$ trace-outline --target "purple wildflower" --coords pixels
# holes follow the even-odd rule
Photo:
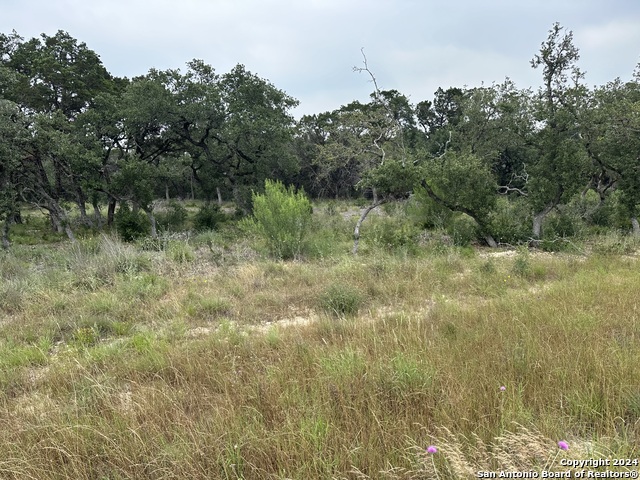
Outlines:
[[[426,451],[428,452],[426,453],[434,454],[438,451],[436,446],[431,445],[431,446],[428,447]]]
[[[558,443],[558,447],[563,450],[567,451],[569,448],[569,446],[567,442],[565,441],[559,441]]]

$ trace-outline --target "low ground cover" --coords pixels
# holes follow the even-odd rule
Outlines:
[[[637,255],[612,248],[576,248],[570,254],[512,249],[497,251],[451,246],[433,236],[412,242],[389,234],[389,218],[373,219],[358,256],[349,255],[350,218],[320,208],[303,257],[287,261],[273,260],[264,246],[249,233],[230,229],[150,242],[125,243],[112,236],[87,237],[76,244],[16,245],[0,259],[0,477],[9,479],[246,478],[472,478],[477,471],[561,469],[560,459],[638,458],[640,424],[640,312],[637,296],[640,274]]]

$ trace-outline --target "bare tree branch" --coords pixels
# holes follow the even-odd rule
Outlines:
[[[499,194],[505,195],[511,192],[516,192],[524,197],[528,196],[528,192],[520,188],[512,186],[512,183],[516,181],[522,182],[526,186],[529,179],[529,175],[526,171],[526,165],[527,164],[523,165],[522,173],[519,174],[513,173],[509,182],[507,185],[499,186],[498,191]]]
[[[384,100],[375,76],[369,68],[367,58],[364,52],[364,47],[362,47],[361,51],[364,67],[353,67],[353,71],[359,73],[366,72],[371,77],[371,81],[374,85],[375,95],[374,100],[386,110],[387,114],[393,123],[395,128],[395,137],[399,138],[401,151],[402,151],[402,165],[405,166],[406,156],[406,149],[404,142],[403,128],[399,120],[396,118],[387,101]],[[383,138],[384,133],[381,133],[379,137],[374,141],[374,145],[382,152],[382,159],[381,164],[384,164],[385,158],[385,151],[376,143]]]

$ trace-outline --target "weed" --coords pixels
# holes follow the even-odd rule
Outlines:
[[[345,316],[352,316],[357,314],[363,302],[363,296],[359,290],[346,284],[340,283],[336,283],[329,286],[320,297],[319,302],[320,308],[327,313],[338,317]]]
[[[512,274],[521,277],[525,278],[530,276],[532,272],[531,262],[530,259],[530,255],[527,249],[521,246],[518,251],[512,267]]]
[[[171,242],[168,247],[166,251],[167,256],[173,261],[180,264],[189,263],[195,261],[195,254],[193,250],[187,243],[181,242]]]

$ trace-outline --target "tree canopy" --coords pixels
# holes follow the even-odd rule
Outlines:
[[[363,196],[371,199],[370,208],[389,201],[404,200],[414,195],[451,216],[467,216],[475,223],[481,239],[494,246],[500,209],[518,206],[530,221],[530,238],[540,240],[546,217],[591,191],[599,198],[599,209],[611,204],[640,235],[637,217],[640,211],[640,124],[640,74],[625,82],[615,78],[605,85],[588,88],[578,64],[580,56],[571,31],[554,23],[530,64],[542,73],[539,90],[520,89],[510,80],[478,87],[439,87],[432,98],[415,102],[397,90],[380,89],[366,63],[356,71],[368,73],[376,86],[368,102],[354,101],[335,110],[294,119],[291,111],[299,102],[241,64],[222,74],[199,59],[188,62],[185,69],[149,70],[147,74],[131,79],[114,77],[105,68],[96,52],[63,31],[26,40],[14,32],[0,35],[0,219],[3,223],[3,246],[8,246],[10,224],[19,220],[19,206],[25,202],[48,212],[52,228],[74,239],[75,222],[97,230],[111,224],[118,204],[144,211],[156,235],[154,201],[161,197],[199,197],[209,202],[217,196],[232,199],[241,211],[249,212],[253,192],[260,192],[268,179],[303,188],[313,196],[336,198]],[[78,206],[79,220],[69,218],[70,205]],[[103,221],[101,206],[107,205],[107,219]]]

